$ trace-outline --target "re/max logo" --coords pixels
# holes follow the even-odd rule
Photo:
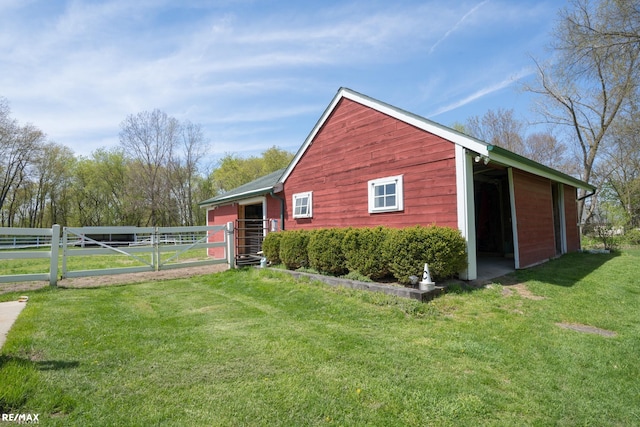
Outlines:
[[[4,422],[29,423],[39,423],[39,414],[9,414],[3,413],[1,417],[1,421]]]

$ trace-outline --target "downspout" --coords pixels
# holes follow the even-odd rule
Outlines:
[[[284,215],[285,205],[285,199],[275,194],[274,190],[276,189],[272,188],[269,194],[274,198],[280,200],[280,214],[281,230],[284,231],[285,229]]]
[[[596,193],[597,189],[595,189],[590,192],[578,198],[577,201],[581,201],[593,196]],[[579,230],[579,237],[583,236],[583,231],[584,233],[583,227],[584,227],[582,218],[579,218],[579,224],[578,222]],[[584,204],[583,207],[584,209]]]
[[[593,190],[591,193],[585,194],[585,195],[578,198],[578,199],[576,200],[581,201],[587,198],[591,197],[595,194],[597,190]]]

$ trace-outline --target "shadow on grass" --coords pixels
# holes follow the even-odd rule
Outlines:
[[[81,364],[77,361],[46,360],[33,360],[25,358],[7,355],[0,355],[0,369],[5,365],[12,364],[23,367],[32,367],[40,371],[48,371],[70,369],[76,368]]]
[[[585,277],[597,270],[609,261],[621,255],[618,251],[607,254],[601,253],[590,253],[586,252],[565,254],[559,258],[551,260],[543,264],[525,269],[517,271],[509,275],[505,276],[505,282],[512,278],[520,282],[534,280],[543,282],[558,286],[569,287],[573,286]],[[506,285],[515,283],[502,283]]]

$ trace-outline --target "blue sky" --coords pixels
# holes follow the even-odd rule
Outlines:
[[[77,155],[89,156],[96,148],[118,146],[120,125],[127,115],[157,108],[178,119],[201,124],[210,145],[212,160],[228,153],[255,155],[274,145],[292,151],[297,150],[341,85],[448,126],[497,108],[514,109],[519,119],[532,118],[530,95],[521,91],[521,84],[534,76],[532,56],[543,60],[558,13],[565,1],[550,0],[418,1],[358,0],[354,1],[148,0],[63,1],[49,0],[0,0],[0,95],[8,100],[14,117],[22,124],[32,123],[45,132],[50,140],[70,147]]]

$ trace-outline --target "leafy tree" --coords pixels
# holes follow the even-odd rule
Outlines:
[[[121,149],[117,148],[111,150],[99,149],[93,152],[91,157],[78,160],[74,173],[75,224],[79,226],[124,225],[136,225],[141,223],[144,211],[136,208],[140,196],[137,194],[132,197],[128,194],[127,181],[129,163]]]
[[[48,143],[41,147],[33,161],[34,165],[32,173],[35,189],[31,227],[48,227],[56,223],[67,224],[71,206],[70,189],[72,180],[71,174],[74,168],[75,158],[72,151],[67,147],[54,143]]]
[[[599,165],[595,168],[594,175],[598,181],[599,187],[608,190],[608,203],[615,203],[624,210],[627,221],[626,225],[633,227],[640,227],[640,111],[635,107],[621,115],[613,127],[609,142],[603,151],[603,158]]]
[[[245,159],[233,154],[226,154],[220,161],[218,168],[213,171],[210,177],[217,192],[226,192],[244,184],[288,166],[293,158],[293,154],[273,146],[262,153],[260,157],[252,156]]]

